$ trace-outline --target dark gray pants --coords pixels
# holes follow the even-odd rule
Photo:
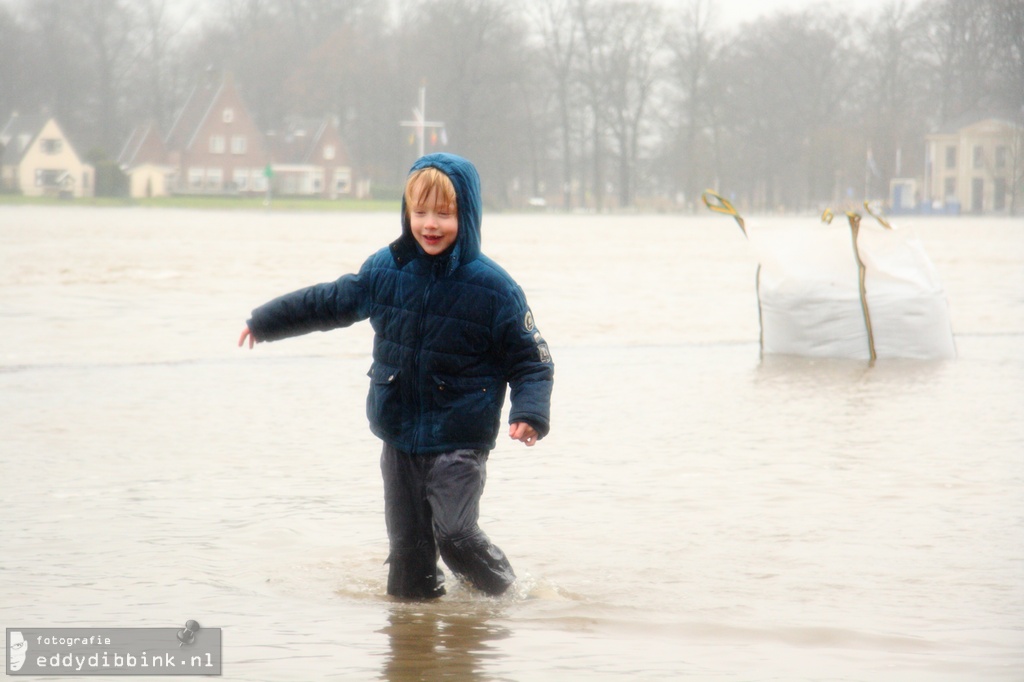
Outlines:
[[[390,544],[388,594],[408,598],[430,598],[444,595],[443,576],[437,566],[438,554],[454,573],[478,589],[492,595],[501,595],[515,580],[514,572],[503,552],[493,544],[478,525],[479,505],[486,479],[487,451],[465,449],[434,455],[412,455],[398,450],[385,443],[380,457],[385,494],[385,516]]]

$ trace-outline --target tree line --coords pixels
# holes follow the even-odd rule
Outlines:
[[[189,92],[208,68],[231,71],[248,106],[264,131],[281,130],[290,115],[333,116],[346,140],[357,172],[380,188],[398,187],[417,149],[399,122],[410,118],[421,86],[427,88],[427,118],[444,122],[443,136],[431,136],[426,148],[461,153],[478,164],[489,203],[517,207],[533,196],[565,209],[690,206],[705,187],[715,187],[750,208],[808,208],[850,197],[883,197],[891,177],[922,175],[925,134],[989,115],[1024,123],[1024,0],[895,0],[868,14],[825,3],[729,26],[718,19],[716,0],[524,0],[212,0],[0,0],[0,121],[14,112],[51,112],[92,160],[114,159],[133,126],[154,119],[167,131]]]

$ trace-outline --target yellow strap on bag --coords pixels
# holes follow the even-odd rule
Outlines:
[[[763,231],[751,223],[750,230],[734,206],[712,190],[702,196],[707,209],[736,219],[758,258],[756,282],[761,354],[792,354],[813,357],[843,357],[869,360],[873,364],[879,358],[952,358],[956,355],[949,318],[949,307],[930,261],[916,238],[888,224],[877,205],[856,203],[823,211],[820,219],[827,224],[845,213],[850,237],[843,237],[845,229],[783,228],[771,223]]]
[[[736,221],[744,235],[749,240],[749,236],[746,229],[744,220],[732,204],[726,198],[709,189],[702,192],[702,200],[710,211],[732,216]],[[755,275],[755,291],[758,302],[759,338],[760,350],[762,357],[764,352],[764,323],[761,299],[761,286],[760,281],[761,265],[759,262]],[[711,199],[714,199],[716,203],[712,203]]]
[[[885,228],[889,230],[893,229],[891,225],[883,218],[879,215],[872,211],[868,200],[864,200],[864,207],[867,213],[873,217]]]
[[[708,209],[712,211],[732,216],[736,221],[745,236],[748,236],[746,231],[745,222],[738,212],[728,200],[713,191],[709,189],[702,192],[702,199]],[[713,204],[709,197],[718,202]]]
[[[866,267],[860,254],[858,243],[861,215],[852,211],[846,212],[851,231],[854,255],[858,268],[858,288],[860,301],[865,323],[871,361],[875,361],[877,357],[870,313],[866,293]],[[831,209],[826,208],[820,219],[827,224],[831,224],[834,214]],[[867,211],[888,229],[892,229],[885,221],[871,211],[866,199],[864,205]]]

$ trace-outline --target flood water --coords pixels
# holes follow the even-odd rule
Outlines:
[[[369,324],[241,350],[235,344],[249,310],[273,296],[350,272],[397,234],[397,215],[0,206],[0,482],[5,520],[0,526],[0,619],[3,627],[180,627],[188,618],[222,630],[224,680],[716,680],[1024,681],[1024,221],[1001,218],[903,218],[924,242],[948,293],[958,357],[953,361],[760,359],[753,257],[736,225],[722,216],[486,215],[483,247],[522,284],[557,365],[551,435],[531,450],[502,437],[490,459],[481,526],[510,557],[520,579],[511,595],[482,597],[449,578],[449,595],[434,603],[403,603],[385,597],[387,545],[376,439],[368,431],[364,411],[371,338]],[[814,217],[762,219],[765,229]]]

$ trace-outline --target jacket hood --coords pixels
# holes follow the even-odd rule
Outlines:
[[[459,266],[476,259],[481,254],[481,235],[482,205],[479,175],[474,165],[466,159],[450,153],[435,153],[421,157],[411,166],[410,174],[423,168],[435,167],[449,177],[455,190],[457,201],[458,232],[455,244],[449,256],[448,273]],[[402,236],[391,245],[391,251],[400,267],[422,252],[412,236],[404,192],[401,207]]]

